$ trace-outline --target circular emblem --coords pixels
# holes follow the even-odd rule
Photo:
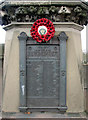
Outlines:
[[[38,33],[41,35],[45,35],[47,32],[47,27],[45,26],[39,26],[38,29]]]
[[[31,33],[32,38],[38,42],[41,42],[39,43],[43,42],[47,42],[54,36],[55,30],[53,23],[49,20],[45,18],[41,18],[41,19],[36,20],[36,22],[34,22],[33,26],[32,26],[30,31]]]

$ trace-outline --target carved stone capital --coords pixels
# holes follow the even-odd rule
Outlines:
[[[18,35],[19,40],[27,40],[28,37],[26,33],[25,32],[21,32],[19,36]]]
[[[61,32],[59,36],[57,37],[61,40],[67,40],[68,38],[65,32]]]

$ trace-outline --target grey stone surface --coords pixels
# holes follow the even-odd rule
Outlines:
[[[61,3],[59,4],[63,3],[62,4],[70,3],[74,4],[77,3],[78,4],[79,2],[79,5],[82,1],[82,3],[86,3],[87,4],[85,0],[25,0],[27,1],[23,0],[2,0],[1,3],[2,3],[6,2],[11,4],[19,2],[17,3],[20,4],[21,2],[25,2],[26,5],[26,2],[33,3],[31,2],[35,2],[33,4],[39,3],[37,4],[44,3],[57,3],[55,4]]]

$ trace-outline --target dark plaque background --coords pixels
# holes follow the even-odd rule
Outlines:
[[[26,50],[27,56],[26,60],[27,64],[26,63],[27,73],[27,106],[30,108],[37,107],[35,108],[44,107],[58,107],[59,105],[59,86],[60,72],[59,65],[60,67],[59,56],[59,44],[27,44]]]

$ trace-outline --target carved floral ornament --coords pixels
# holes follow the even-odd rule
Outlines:
[[[50,6],[41,6],[35,5],[37,6],[20,6],[22,7],[16,6],[8,6],[6,9],[6,7],[4,8],[3,6],[2,11],[7,14],[2,15],[2,25],[6,25],[12,22],[12,21],[19,22],[33,22],[37,20],[37,19],[46,18],[52,21],[53,22],[72,22],[76,23],[80,25],[86,25],[88,22],[88,10],[85,9],[79,6],[52,6],[54,5]]]

